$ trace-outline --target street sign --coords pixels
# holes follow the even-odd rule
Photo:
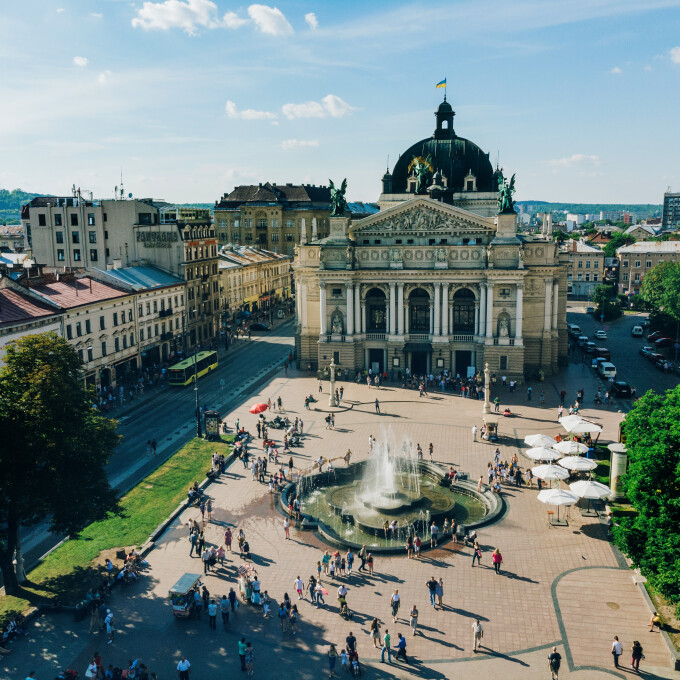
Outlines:
[[[600,316],[600,319],[602,323],[604,320],[604,315],[603,312]]]

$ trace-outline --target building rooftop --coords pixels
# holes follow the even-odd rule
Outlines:
[[[27,294],[23,294],[13,289],[3,287],[0,291],[0,327],[15,325],[19,323],[62,314],[63,312],[47,302],[43,302],[34,298]]]
[[[139,291],[181,284],[185,281],[152,265],[144,265],[140,266],[126,267],[106,271],[98,269],[94,270],[106,278],[112,280],[112,283],[117,283],[124,287],[135,291]]]
[[[570,240],[566,245],[566,252],[572,252],[586,254],[602,254],[602,250],[598,248],[582,242],[579,240]]]
[[[617,250],[617,254],[633,254],[656,253],[680,253],[680,241],[643,241],[621,247]]]
[[[46,300],[64,309],[68,309],[117,298],[126,297],[129,293],[116,287],[101,282],[91,277],[83,277],[78,279],[56,280],[35,285],[31,285],[31,289]]]
[[[9,225],[0,225],[0,237],[23,237],[23,226],[20,224],[13,224]]]
[[[279,260],[279,261],[290,260],[290,256],[262,249],[246,246],[239,246],[229,245],[222,248],[219,252],[220,261],[230,262],[238,266],[245,266]]]
[[[652,226],[645,224],[635,224],[627,228],[624,233],[626,234],[630,234],[639,229],[644,230],[652,236],[655,236],[659,233]]]

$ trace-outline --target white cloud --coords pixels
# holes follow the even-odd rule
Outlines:
[[[548,164],[554,167],[564,167],[587,166],[595,166],[600,165],[600,157],[596,155],[574,154],[573,155],[559,159],[555,159],[548,161]]]
[[[230,118],[248,120],[271,120],[276,118],[276,114],[268,111],[260,111],[252,109],[239,110],[233,101],[227,100],[225,107],[226,114]]]
[[[148,1],[143,3],[143,7],[137,10],[137,16],[132,19],[132,26],[141,28],[145,30],[168,30],[174,28],[178,28],[190,35],[196,35],[199,27],[214,28],[220,25],[217,13],[217,5],[210,0],[167,0],[156,3]]]
[[[669,50],[669,55],[672,62],[676,64],[680,64],[680,46],[676,46]]]
[[[644,71],[652,71],[652,69],[651,65],[645,65],[644,67]]]
[[[59,8],[55,11],[58,13],[62,13],[65,12],[65,8]]]
[[[236,29],[249,22],[248,20],[240,18],[235,12],[226,12],[223,18],[223,25],[227,28]]]
[[[106,71],[99,73],[97,77],[97,82],[102,85],[106,84],[112,74],[111,70],[106,70]]]
[[[616,66],[612,68],[609,73],[611,74],[618,75],[622,74],[623,72],[621,68],[617,66]]]
[[[324,118],[330,116],[336,118],[346,116],[357,109],[351,106],[335,95],[329,94],[324,97],[320,102],[314,101],[310,101],[299,104],[290,103],[283,105],[282,110],[283,114],[289,119],[302,118]]]
[[[303,140],[291,139],[282,141],[281,146],[283,150],[288,150],[298,148],[315,148],[319,146],[319,142],[316,140]]]
[[[294,32],[292,27],[281,11],[275,7],[270,7],[266,5],[255,4],[248,6],[248,14],[255,24],[257,29],[263,33],[275,36],[284,35],[289,35]]]
[[[86,67],[88,64],[88,59],[84,57],[80,56],[75,56],[73,59],[73,64],[79,67]]]
[[[312,12],[305,14],[305,21],[311,30],[316,30],[318,27],[318,21],[316,17],[315,13]]]
[[[100,19],[103,18],[103,13],[91,12],[90,11],[89,16],[96,19]]]

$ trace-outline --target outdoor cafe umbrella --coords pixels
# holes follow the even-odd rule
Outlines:
[[[566,456],[578,455],[583,453],[587,453],[589,449],[587,445],[579,442],[568,440],[564,440],[551,447]]]
[[[531,447],[553,447],[556,442],[555,439],[544,434],[532,434],[524,438],[524,442]]]
[[[554,449],[541,446],[529,449],[523,453],[532,459],[538,461],[554,461],[562,458],[562,454]]]
[[[586,471],[591,471],[597,467],[598,463],[590,459],[579,457],[581,456],[568,456],[563,458],[559,461],[559,465],[569,470],[577,471],[581,472]]]
[[[543,480],[559,480],[569,478],[569,473],[565,468],[550,464],[544,464],[532,468],[533,475]]]
[[[588,499],[589,503],[589,513],[590,515],[591,501],[593,499],[599,499],[608,496],[611,490],[608,486],[592,480],[583,480],[570,484],[571,491],[578,496],[578,497]]]
[[[577,415],[570,415],[559,419],[560,423],[568,433],[574,434],[595,433],[601,432],[602,428],[601,426],[590,422]]]
[[[557,488],[544,490],[537,495],[538,500],[544,503],[557,506],[558,508],[558,515],[557,520],[559,523],[559,507],[574,505],[578,500],[578,496],[575,494],[565,489]]]
[[[258,414],[263,412],[267,410],[268,406],[266,403],[255,403],[249,410],[250,413],[254,414]]]

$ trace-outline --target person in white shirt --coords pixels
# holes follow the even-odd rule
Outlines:
[[[345,597],[348,591],[348,590],[344,584],[341,584],[338,589],[338,597],[339,599]]]
[[[477,650],[477,646],[480,645],[481,647],[481,641],[483,637],[483,627],[479,620],[474,620],[476,621],[472,624],[473,638],[473,651],[476,652]]]
[[[190,672],[191,665],[189,661],[183,656],[181,656],[181,660],[177,663],[177,668],[179,680],[188,680]]]
[[[390,600],[391,604],[393,620],[396,624],[397,616],[400,604],[400,596],[398,590],[394,590]]]
[[[623,648],[621,643],[618,638],[618,636],[614,636],[612,644],[611,651],[613,658],[614,664],[613,662],[613,667],[618,668],[619,666],[619,657],[623,652]]]
[[[471,429],[472,431],[473,441],[476,441],[477,433],[477,429],[476,425],[473,425]]]
[[[297,591],[298,595],[298,599],[302,599],[303,595],[304,584],[299,575],[295,580],[294,583],[295,590]]]

